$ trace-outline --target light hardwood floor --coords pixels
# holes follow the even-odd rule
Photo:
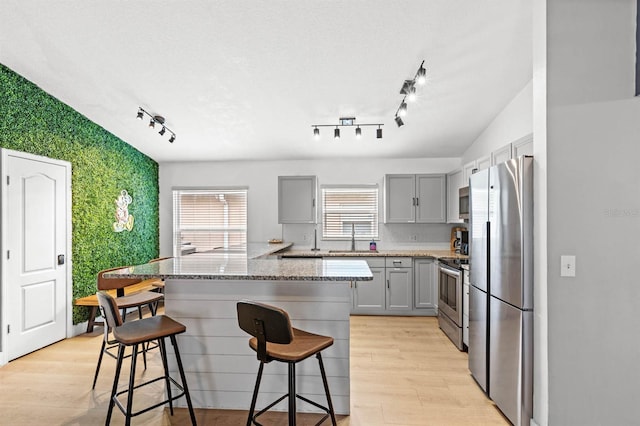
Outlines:
[[[467,368],[467,354],[458,351],[439,329],[435,317],[383,317],[353,316],[351,320],[351,416],[339,416],[339,426],[428,425],[505,425],[509,424],[473,381]],[[0,425],[104,425],[115,361],[105,356],[101,373],[95,390],[90,389],[101,340],[100,327],[96,332],[60,342],[11,362],[0,369]],[[200,425],[223,426],[245,425],[247,411],[195,410]],[[133,419],[134,425],[189,425],[188,411],[179,408],[172,417],[166,409],[158,408]],[[286,414],[270,413],[261,417],[265,425],[286,425]],[[164,392],[160,384],[136,391],[136,401],[145,404],[145,398],[154,392]],[[151,377],[159,371],[159,357],[155,350],[150,354],[149,367],[143,374]],[[315,424],[317,415],[299,415],[300,426]],[[124,417],[115,409],[112,424],[122,424]]]

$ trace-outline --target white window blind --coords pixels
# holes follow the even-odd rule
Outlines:
[[[322,187],[322,195],[323,239],[351,239],[353,227],[357,239],[372,239],[378,237],[378,186],[362,186],[360,187]]]
[[[247,240],[247,189],[175,189],[173,193],[174,243],[174,255],[178,256],[196,253],[206,253],[218,248],[234,248],[245,249]]]

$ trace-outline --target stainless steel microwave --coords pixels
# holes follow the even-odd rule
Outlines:
[[[467,186],[459,189],[459,201],[458,205],[459,209],[459,219],[469,219],[470,208],[469,195],[469,187]]]

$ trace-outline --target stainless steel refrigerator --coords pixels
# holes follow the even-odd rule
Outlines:
[[[532,416],[533,402],[533,251],[533,157],[523,156],[475,173],[470,178],[470,297],[469,320],[469,367],[473,377],[508,419],[516,426],[528,425]]]

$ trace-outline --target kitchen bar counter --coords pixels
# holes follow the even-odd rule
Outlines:
[[[239,300],[248,299],[281,307],[289,313],[293,326],[315,333],[333,336],[334,345],[322,352],[336,414],[349,414],[350,404],[349,342],[349,319],[351,307],[351,281],[370,281],[373,277],[365,260],[313,259],[279,259],[273,254],[291,245],[250,244],[245,251],[232,250],[190,255],[117,270],[104,275],[114,277],[165,278],[165,313],[185,325],[188,331],[178,337],[184,366],[194,406],[201,408],[234,409],[248,410],[259,363],[248,344],[249,336],[238,327],[236,305]],[[273,363],[266,366],[257,407],[262,407],[287,391],[287,368]],[[316,359],[313,357],[298,364],[298,375],[304,378],[298,382],[298,392],[313,400],[324,401],[324,390]],[[319,409],[301,401],[297,410],[315,412]],[[286,412],[287,406],[284,400],[276,408]],[[173,375],[178,367],[169,365]],[[178,405],[185,406],[181,399]]]

